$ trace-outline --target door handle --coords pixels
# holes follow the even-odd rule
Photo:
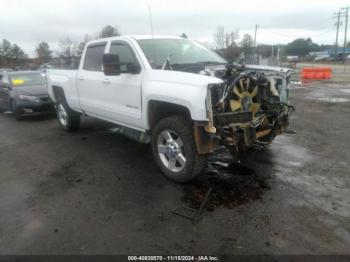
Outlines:
[[[104,79],[102,82],[106,84],[109,84],[110,82],[110,80],[108,79]]]
[[[79,75],[78,80],[84,80],[84,76],[80,76]]]

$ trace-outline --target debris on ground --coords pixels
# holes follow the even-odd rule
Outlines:
[[[287,129],[286,128],[285,133],[290,134],[295,134],[297,131],[293,129]]]
[[[222,206],[230,209],[234,207],[239,206],[253,200],[261,199],[263,193],[270,188],[266,181],[266,178],[255,174],[254,170],[239,164],[234,164],[232,163],[227,165],[226,163],[221,164],[215,163],[211,163],[206,174],[189,184],[183,187],[184,194],[182,198],[189,208],[195,209],[199,209],[209,189],[212,189],[210,197],[207,201],[206,210],[209,211],[214,211],[217,207]]]
[[[193,208],[184,206],[180,207],[173,211],[174,214],[184,217],[196,222],[199,221],[203,214],[204,209],[207,203],[208,203],[209,197],[212,191],[212,188],[209,188],[202,200],[200,205],[198,209]]]

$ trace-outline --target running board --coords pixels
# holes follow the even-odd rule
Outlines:
[[[109,131],[113,133],[121,134],[129,138],[138,142],[145,143],[147,144],[150,143],[151,138],[149,134],[145,132],[122,126],[116,126],[118,127],[110,128]]]

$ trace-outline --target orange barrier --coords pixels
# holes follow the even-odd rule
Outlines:
[[[315,67],[311,68],[303,68],[301,74],[302,79],[330,79],[332,76],[332,69],[329,67]]]

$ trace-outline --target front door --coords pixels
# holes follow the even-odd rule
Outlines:
[[[114,112],[113,119],[118,122],[133,126],[138,126],[141,122],[141,96],[142,66],[131,45],[127,42],[123,40],[111,41],[109,52],[111,53],[118,54],[121,66],[121,73],[117,76],[106,76],[104,84],[108,93],[106,97],[106,103],[110,110]]]

